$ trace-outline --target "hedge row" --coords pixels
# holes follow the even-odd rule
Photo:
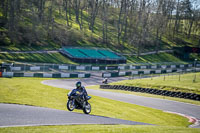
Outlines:
[[[166,96],[181,98],[195,100],[200,101],[200,96],[199,94],[191,93],[181,92],[177,91],[179,92],[165,90],[161,90],[148,88],[135,87],[131,86],[115,85],[100,85],[100,88],[103,89],[108,89],[123,90],[137,92],[147,93],[152,94]]]

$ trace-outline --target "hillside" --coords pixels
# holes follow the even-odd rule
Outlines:
[[[137,0],[133,4],[130,0],[124,1],[111,1],[113,2],[105,1],[91,0],[87,1],[77,0],[78,1],[70,0],[45,0],[29,1],[21,0],[17,1],[3,0],[0,4],[0,51],[19,51],[42,50],[47,50],[58,49],[63,46],[103,47],[108,48],[121,53],[136,53],[139,57],[141,52],[154,51],[165,49],[171,49],[175,46],[193,46],[198,47],[200,46],[199,9],[190,7],[188,10],[194,11],[195,18],[192,18],[190,13],[184,10],[179,11],[178,17],[170,13],[165,7],[167,8],[167,4],[170,5],[174,4],[175,7],[171,7],[170,11],[176,11],[176,5],[185,7],[184,3],[172,3],[172,1],[168,1],[167,3],[155,3],[148,2],[141,6]],[[154,4],[157,6],[153,8]]]

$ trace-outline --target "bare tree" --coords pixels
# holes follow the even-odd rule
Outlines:
[[[38,16],[40,21],[43,21],[43,19],[45,7],[46,0],[38,0]]]
[[[196,7],[193,8],[191,1],[192,0],[185,0],[181,3],[182,5],[182,7],[181,7],[184,14],[184,18],[187,24],[186,23],[185,29],[187,29],[186,33],[187,33],[188,38],[190,37],[193,25],[196,17],[197,17],[195,13],[195,9]],[[193,2],[194,4],[194,1]]]
[[[10,1],[6,0],[2,0],[0,3],[0,6],[2,10],[3,19],[4,23],[7,23],[8,17],[8,8],[9,4],[7,3]]]
[[[88,0],[89,14],[90,14],[89,19],[89,29],[93,32],[94,32],[94,28],[95,20],[98,14],[99,6],[99,0]]]
[[[156,14],[154,15],[153,22],[152,24],[154,25],[154,29],[156,33],[155,38],[155,49],[157,53],[160,48],[160,45],[159,44],[162,39],[162,36],[166,30],[166,29],[168,22],[169,6],[169,2],[171,1],[167,0],[157,0],[155,3],[155,10]]]
[[[68,13],[69,3],[69,1],[68,0],[64,0],[64,5],[65,15],[67,23],[67,26],[69,26],[69,19],[68,15],[69,11]]]
[[[173,39],[175,34],[177,31],[178,33],[180,21],[180,9],[181,3],[180,5],[180,0],[178,0],[176,6],[176,16],[174,26],[173,35]]]
[[[54,39],[54,34],[53,36],[54,30],[54,19],[53,15],[54,7],[54,3],[55,1],[54,0],[50,0],[50,6],[48,8],[48,16],[47,21],[48,19],[47,24],[47,29],[48,37],[52,39]]]
[[[85,10],[86,4],[86,0],[74,0],[73,2],[73,6],[76,16],[76,21],[79,25],[79,26],[82,31],[83,20],[82,22],[83,12],[84,8]]]
[[[108,19],[107,21],[108,17],[108,7],[109,9],[108,5],[107,1],[108,2],[107,0],[103,0],[102,5],[102,29],[103,43],[106,43],[107,45],[107,41],[108,37],[107,35],[108,29],[108,25],[107,27],[108,24],[107,23]]]
[[[80,25],[79,17],[80,9],[80,0],[74,0],[73,2],[73,6],[76,16],[76,22]]]

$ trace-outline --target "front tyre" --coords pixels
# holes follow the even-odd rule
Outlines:
[[[84,106],[83,111],[85,114],[89,114],[91,111],[91,107],[90,103],[88,103]]]
[[[75,108],[75,106],[73,100],[68,100],[67,104],[67,108],[69,111],[73,111]]]

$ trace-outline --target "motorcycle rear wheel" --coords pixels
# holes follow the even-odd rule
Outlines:
[[[67,108],[69,111],[73,111],[75,108],[75,106],[73,100],[68,100],[67,104]]]

